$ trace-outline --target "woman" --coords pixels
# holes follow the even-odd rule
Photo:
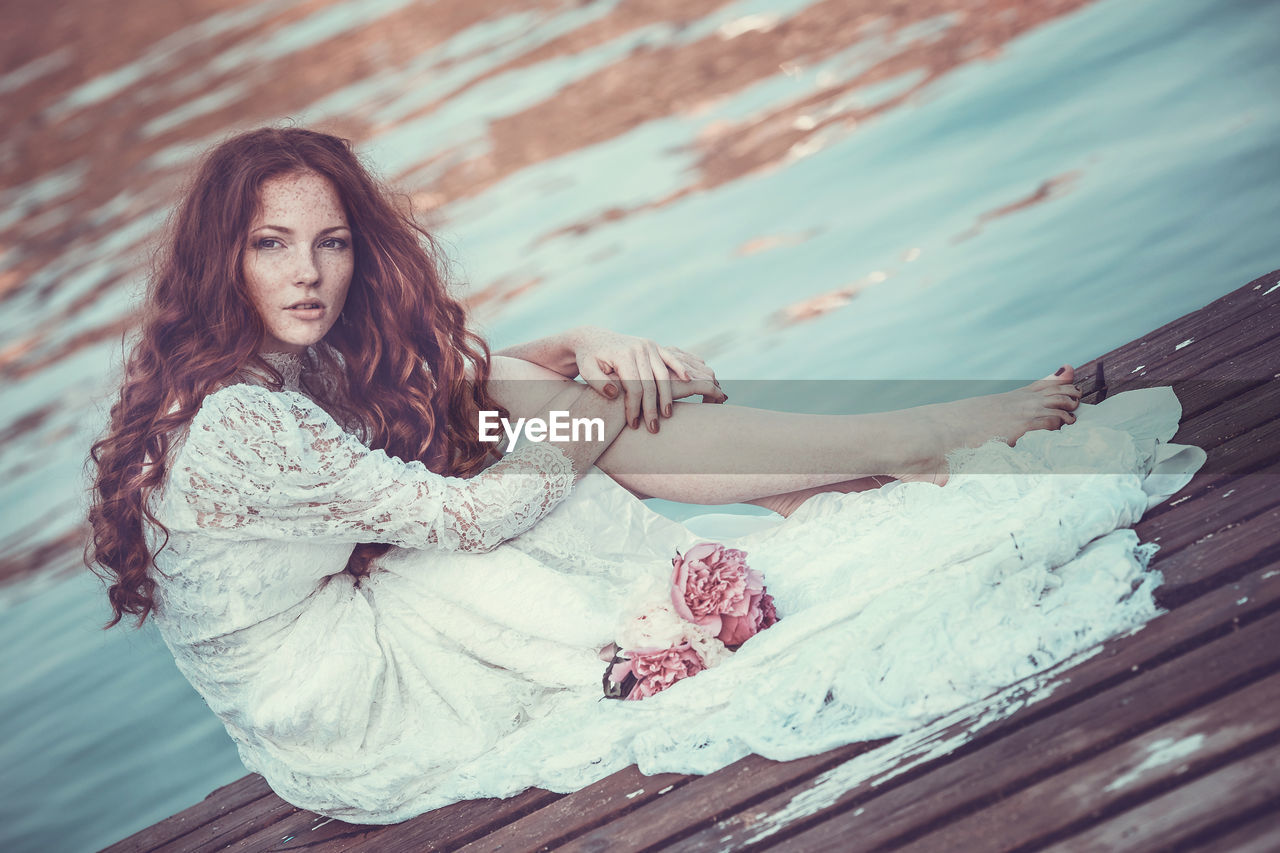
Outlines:
[[[463,797],[507,795],[534,784],[569,791],[635,761],[645,770],[709,771],[753,750],[779,759],[897,730],[974,698],[1153,614],[1151,599],[1129,589],[1146,566],[1127,539],[1108,552],[1118,581],[1069,602],[1092,612],[1014,618],[1008,629],[1021,635],[995,660],[951,655],[942,688],[902,663],[942,623],[974,632],[1038,606],[1039,596],[1086,544],[1141,517],[1143,464],[1129,432],[1079,424],[1093,462],[1123,469],[1122,484],[1026,476],[997,496],[978,476],[940,488],[954,468],[1018,471],[1083,457],[1048,430],[1076,421],[1072,368],[1008,394],[877,415],[822,417],[673,402],[693,395],[723,403],[713,372],[691,353],[592,328],[491,354],[446,290],[427,235],[392,205],[343,140],[302,129],[261,129],[226,140],[207,156],[178,212],[106,437],[94,445],[93,561],[110,572],[113,617],[153,615],[181,670],[224,722],[245,763],[294,805],[359,822],[394,822]],[[731,661],[644,703],[600,703],[600,654],[646,584],[671,573],[670,556],[699,541],[688,528],[649,512],[637,494],[705,504],[752,500],[790,518],[739,541],[766,575],[784,619],[743,646]],[[558,412],[599,421],[601,429],[572,441],[521,441],[506,454],[478,434],[482,411],[516,420]],[[1011,535],[1020,561],[1038,559],[1039,569],[1009,585]],[[872,492],[874,474],[923,483]]]

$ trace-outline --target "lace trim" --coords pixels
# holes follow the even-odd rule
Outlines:
[[[284,383],[283,388],[287,390],[297,391],[301,390],[300,377],[305,365],[303,359],[299,354],[284,352],[260,352],[260,356],[267,364],[280,373]]]

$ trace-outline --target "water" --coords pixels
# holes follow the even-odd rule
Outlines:
[[[949,38],[994,38],[977,11],[944,15],[926,9],[899,31],[869,17],[846,42],[778,63],[778,71],[721,84],[812,10],[807,2],[726,4],[683,21],[652,20],[606,32],[581,48],[553,40],[621,20],[613,3],[478,16],[404,57],[392,37],[403,3],[380,4],[358,54],[313,55],[329,36],[355,26],[353,3],[333,3],[264,33],[262,23],[290,10],[288,2],[192,21],[100,76],[67,88],[46,109],[84,127],[172,98],[139,118],[147,140],[133,159],[138,176],[113,184],[109,165],[79,154],[0,189],[0,283],[7,283],[0,320],[0,508],[0,559],[12,561],[75,531],[83,490],[83,449],[99,427],[119,344],[114,325],[131,313],[147,246],[192,155],[227,131],[271,119],[245,106],[274,94],[248,72],[221,77],[182,64],[202,36],[235,39],[223,55],[342,65],[342,77],[280,110],[305,122],[352,122],[365,155],[433,212],[475,299],[475,316],[497,348],[585,322],[652,337],[703,354],[725,379],[1034,379],[1063,362],[1079,363],[1191,311],[1277,266],[1274,224],[1280,215],[1280,61],[1267,34],[1280,31],[1277,4],[1103,1],[1038,23],[992,52],[941,49]],[[0,847],[9,850],[93,850],[170,815],[244,773],[222,727],[180,676],[153,630],[100,632],[106,602],[66,547],[49,551],[50,572],[3,587],[0,763]],[[0,77],[0,93],[21,95],[68,63],[53,49]],[[689,54],[710,63],[732,47],[735,65],[683,86],[662,75]],[[616,73],[617,96],[592,95],[593,81],[666,48],[651,82]],[[523,114],[547,117],[537,125],[504,124]],[[76,223],[83,231],[60,241],[47,238]],[[675,517],[697,510],[659,503]]]

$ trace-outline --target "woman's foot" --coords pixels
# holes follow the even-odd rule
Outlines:
[[[912,427],[919,430],[914,439],[918,448],[912,455],[916,459],[892,475],[901,480],[933,482],[938,485],[944,485],[948,476],[947,453],[960,447],[978,447],[993,438],[1000,438],[1012,446],[1024,433],[1038,429],[1057,429],[1076,420],[1074,410],[1078,407],[1081,393],[1074,385],[1074,369],[1065,364],[1058,373],[1013,391],[909,409],[904,414],[910,415]]]

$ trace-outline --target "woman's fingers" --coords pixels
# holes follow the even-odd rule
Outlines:
[[[692,378],[689,374],[686,362],[692,360],[682,357],[687,355],[677,348],[667,347],[660,347],[658,351],[664,363],[676,377],[684,381],[688,381]]]
[[[618,379],[623,388],[624,398],[624,411],[627,424],[633,429],[639,427],[644,392],[634,360],[620,363],[617,374]]]
[[[654,376],[657,391],[656,412],[653,424],[656,433],[657,416],[666,417],[671,416],[673,400],[670,381],[671,373],[657,346],[653,344],[648,351],[649,364]]]
[[[695,377],[689,382],[675,382],[675,393],[680,397],[700,395],[703,403],[722,403],[727,401],[727,396],[712,379]]]
[[[640,380],[641,392],[641,415],[651,433],[658,433],[658,393],[653,366],[647,352],[636,355],[636,370]]]
[[[682,391],[676,394],[677,397],[683,397],[701,393],[704,403],[722,403],[727,401],[728,397],[722,389],[712,370],[704,364],[699,367],[690,367],[688,371],[691,383],[696,383],[696,387],[705,390],[689,391],[683,389],[690,387],[690,383],[672,383],[682,385]]]
[[[628,426],[634,429],[639,428],[641,421],[652,422],[651,432],[656,425],[657,411],[657,394],[651,368],[646,357],[632,353],[629,357],[619,359],[616,371],[616,376],[624,395],[624,412]]]
[[[690,378],[698,376],[707,376],[714,382],[716,378],[714,370],[700,357],[676,347],[670,348],[678,354],[692,372]]]
[[[601,362],[597,359],[586,359],[579,367],[579,372],[585,382],[597,392],[609,399],[616,399],[621,390],[620,384],[612,373],[612,366]]]
[[[682,398],[697,395],[702,396],[702,402],[711,403],[721,403],[727,401],[727,396],[721,388],[709,369],[690,369],[691,380],[687,382],[679,380],[673,380],[673,394],[678,398]]]
[[[580,358],[579,372],[585,382],[597,392],[612,400],[622,393],[626,422],[632,428],[639,428],[642,420],[651,433],[659,432],[659,418],[672,416],[675,399],[700,395],[704,402],[721,403],[727,400],[711,369],[700,357],[676,347],[661,347],[650,340],[613,352],[597,352],[594,357]]]

